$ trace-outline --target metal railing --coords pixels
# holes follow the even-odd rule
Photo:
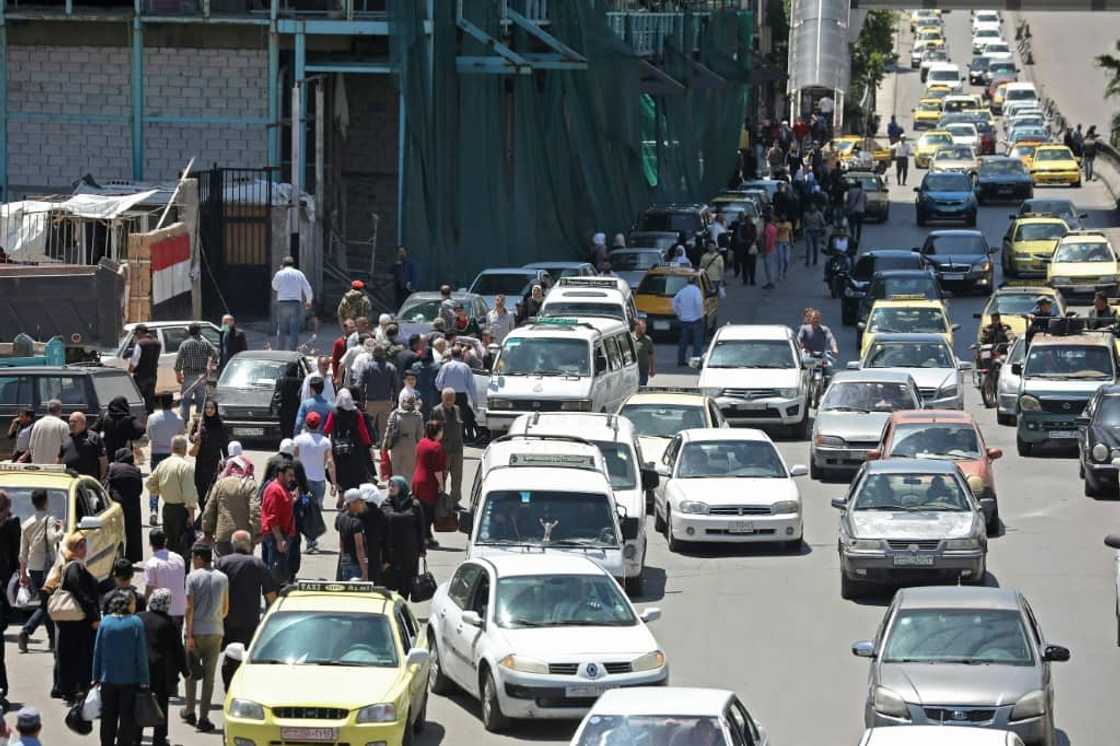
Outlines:
[[[694,51],[698,50],[703,22],[687,23],[688,15],[682,12],[612,12],[607,13],[608,23],[613,32],[642,56],[660,56],[664,54],[666,41],[671,39],[679,48]],[[707,13],[700,13],[701,18],[706,18]],[[697,14],[693,13],[691,17],[696,18]]]

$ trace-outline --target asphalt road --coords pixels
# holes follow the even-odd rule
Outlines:
[[[750,548],[672,555],[661,536],[652,536],[647,562],[646,593],[638,605],[661,607],[665,615],[651,627],[670,658],[672,684],[735,689],[758,720],[769,728],[772,744],[857,744],[861,732],[868,663],[849,654],[850,642],[872,636],[889,597],[857,603],[840,600],[836,545],[837,517],[828,500],[845,492],[843,484],[824,484],[805,479],[800,482],[805,506],[805,547],[799,556]],[[1003,448],[1005,455],[995,466],[1005,532],[990,543],[988,584],[1020,589],[1027,595],[1049,640],[1069,646],[1073,660],[1055,666],[1056,714],[1062,743],[1089,746],[1114,742],[1120,727],[1120,712],[1106,704],[1120,688],[1113,610],[1112,557],[1100,539],[1116,527],[1117,503],[1083,498],[1075,461],[1063,453],[1026,459],[1015,456],[1014,429],[996,426],[993,411],[983,409],[971,387],[966,404],[981,423],[990,446]],[[854,328],[839,326],[839,303],[828,298],[819,267],[807,269],[798,263],[792,275],[770,294],[732,282],[720,316],[723,322],[796,324],[803,306],[822,308],[847,356],[856,348]],[[488,734],[480,724],[477,704],[465,696],[431,697],[428,729],[417,744],[434,745],[541,743],[567,744],[574,723],[522,723],[504,737]],[[46,742],[67,746],[84,742],[61,726],[62,708],[47,699],[51,662],[40,641],[27,656],[15,652],[13,628],[9,630],[8,659],[12,701],[30,701],[47,713]],[[912,190],[923,173],[911,171],[910,188],[892,187],[892,211],[888,224],[865,226],[865,246],[907,248],[918,245],[926,231],[915,226]],[[1079,190],[1054,189],[1090,211],[1090,226],[1114,225],[1108,192],[1097,182]],[[957,353],[966,359],[984,297],[954,297],[950,304],[952,319],[962,325],[956,341]],[[917,73],[904,69],[888,86],[901,123],[909,131],[909,113],[922,91]],[[948,15],[949,45],[954,61],[967,65],[969,55],[968,13],[956,12]],[[442,535],[444,547],[429,554],[437,578],[445,580],[462,557],[462,536]],[[674,368],[675,350],[660,346],[658,385],[690,385],[696,381],[693,372]],[[999,244],[1013,207],[981,207],[979,223],[990,243]],[[332,536],[322,543],[328,552],[304,558],[304,576],[333,578],[336,542]],[[171,737],[176,744],[217,744],[219,735],[200,736],[173,719]],[[806,463],[809,444],[785,440],[778,445],[789,463]],[[478,461],[475,451],[466,463],[468,485]],[[262,465],[266,454],[253,454]]]

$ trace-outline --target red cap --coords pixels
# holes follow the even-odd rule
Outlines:
[[[358,290],[362,290],[364,287],[364,282],[360,280],[354,280],[351,284],[352,289]]]
[[[315,429],[320,425],[321,417],[319,413],[313,411],[308,414],[305,419],[305,422],[308,428]]]

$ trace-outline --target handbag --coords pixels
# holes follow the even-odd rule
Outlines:
[[[410,592],[410,598],[412,602],[424,602],[430,600],[435,594],[437,587],[437,583],[432,573],[428,571],[426,557],[423,560],[423,572],[414,578]]]
[[[71,731],[79,735],[89,735],[93,729],[92,722],[84,719],[82,713],[84,702],[77,702],[69,708],[65,717],[65,724]]]
[[[302,506],[303,511],[300,526],[300,532],[310,541],[314,541],[325,533],[327,528],[323,518],[321,508],[316,500],[308,498]]]
[[[78,603],[75,595],[60,586],[51,593],[48,601],[47,610],[49,618],[55,622],[64,622],[81,621],[85,619],[86,615],[84,611]],[[65,565],[61,571],[60,575],[64,576],[67,568]]]
[[[102,709],[102,704],[100,688],[95,686],[89,690],[82,704],[82,718],[91,722],[100,718]]]
[[[155,696],[149,688],[142,688],[135,694],[134,709],[133,714],[136,726],[140,728],[155,727],[166,723],[166,715],[161,709]]]
[[[388,481],[389,478],[393,476],[393,473],[390,450],[383,448],[380,452],[380,459],[379,470],[380,476],[383,481]]]

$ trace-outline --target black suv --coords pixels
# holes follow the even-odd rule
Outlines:
[[[1097,498],[1116,495],[1118,487],[1118,468],[1113,463],[1113,457],[1120,455],[1120,385],[1113,384],[1100,387],[1088,403],[1084,412],[1077,418],[1078,430],[1079,470],[1084,481],[1084,495]]]
[[[856,259],[851,273],[844,278],[841,305],[841,320],[844,325],[853,326],[858,322],[861,302],[868,290],[872,279],[876,273],[884,270],[921,269],[926,267],[920,255],[910,250],[882,249],[873,249],[860,254]]]
[[[146,417],[144,402],[140,392],[127,372],[113,367],[89,366],[0,367],[0,459],[10,458],[15,446],[15,439],[7,437],[11,422],[25,408],[34,409],[37,418],[46,414],[47,404],[52,398],[62,402],[63,420],[76,411],[84,412],[91,420],[105,413],[110,401],[119,396],[125,396],[132,414],[142,420]]]
[[[676,233],[679,237],[683,234],[686,238],[686,248],[690,259],[695,265],[703,249],[703,238],[712,217],[709,207],[701,204],[695,205],[670,205],[646,208],[639,216],[633,232],[644,233]]]

